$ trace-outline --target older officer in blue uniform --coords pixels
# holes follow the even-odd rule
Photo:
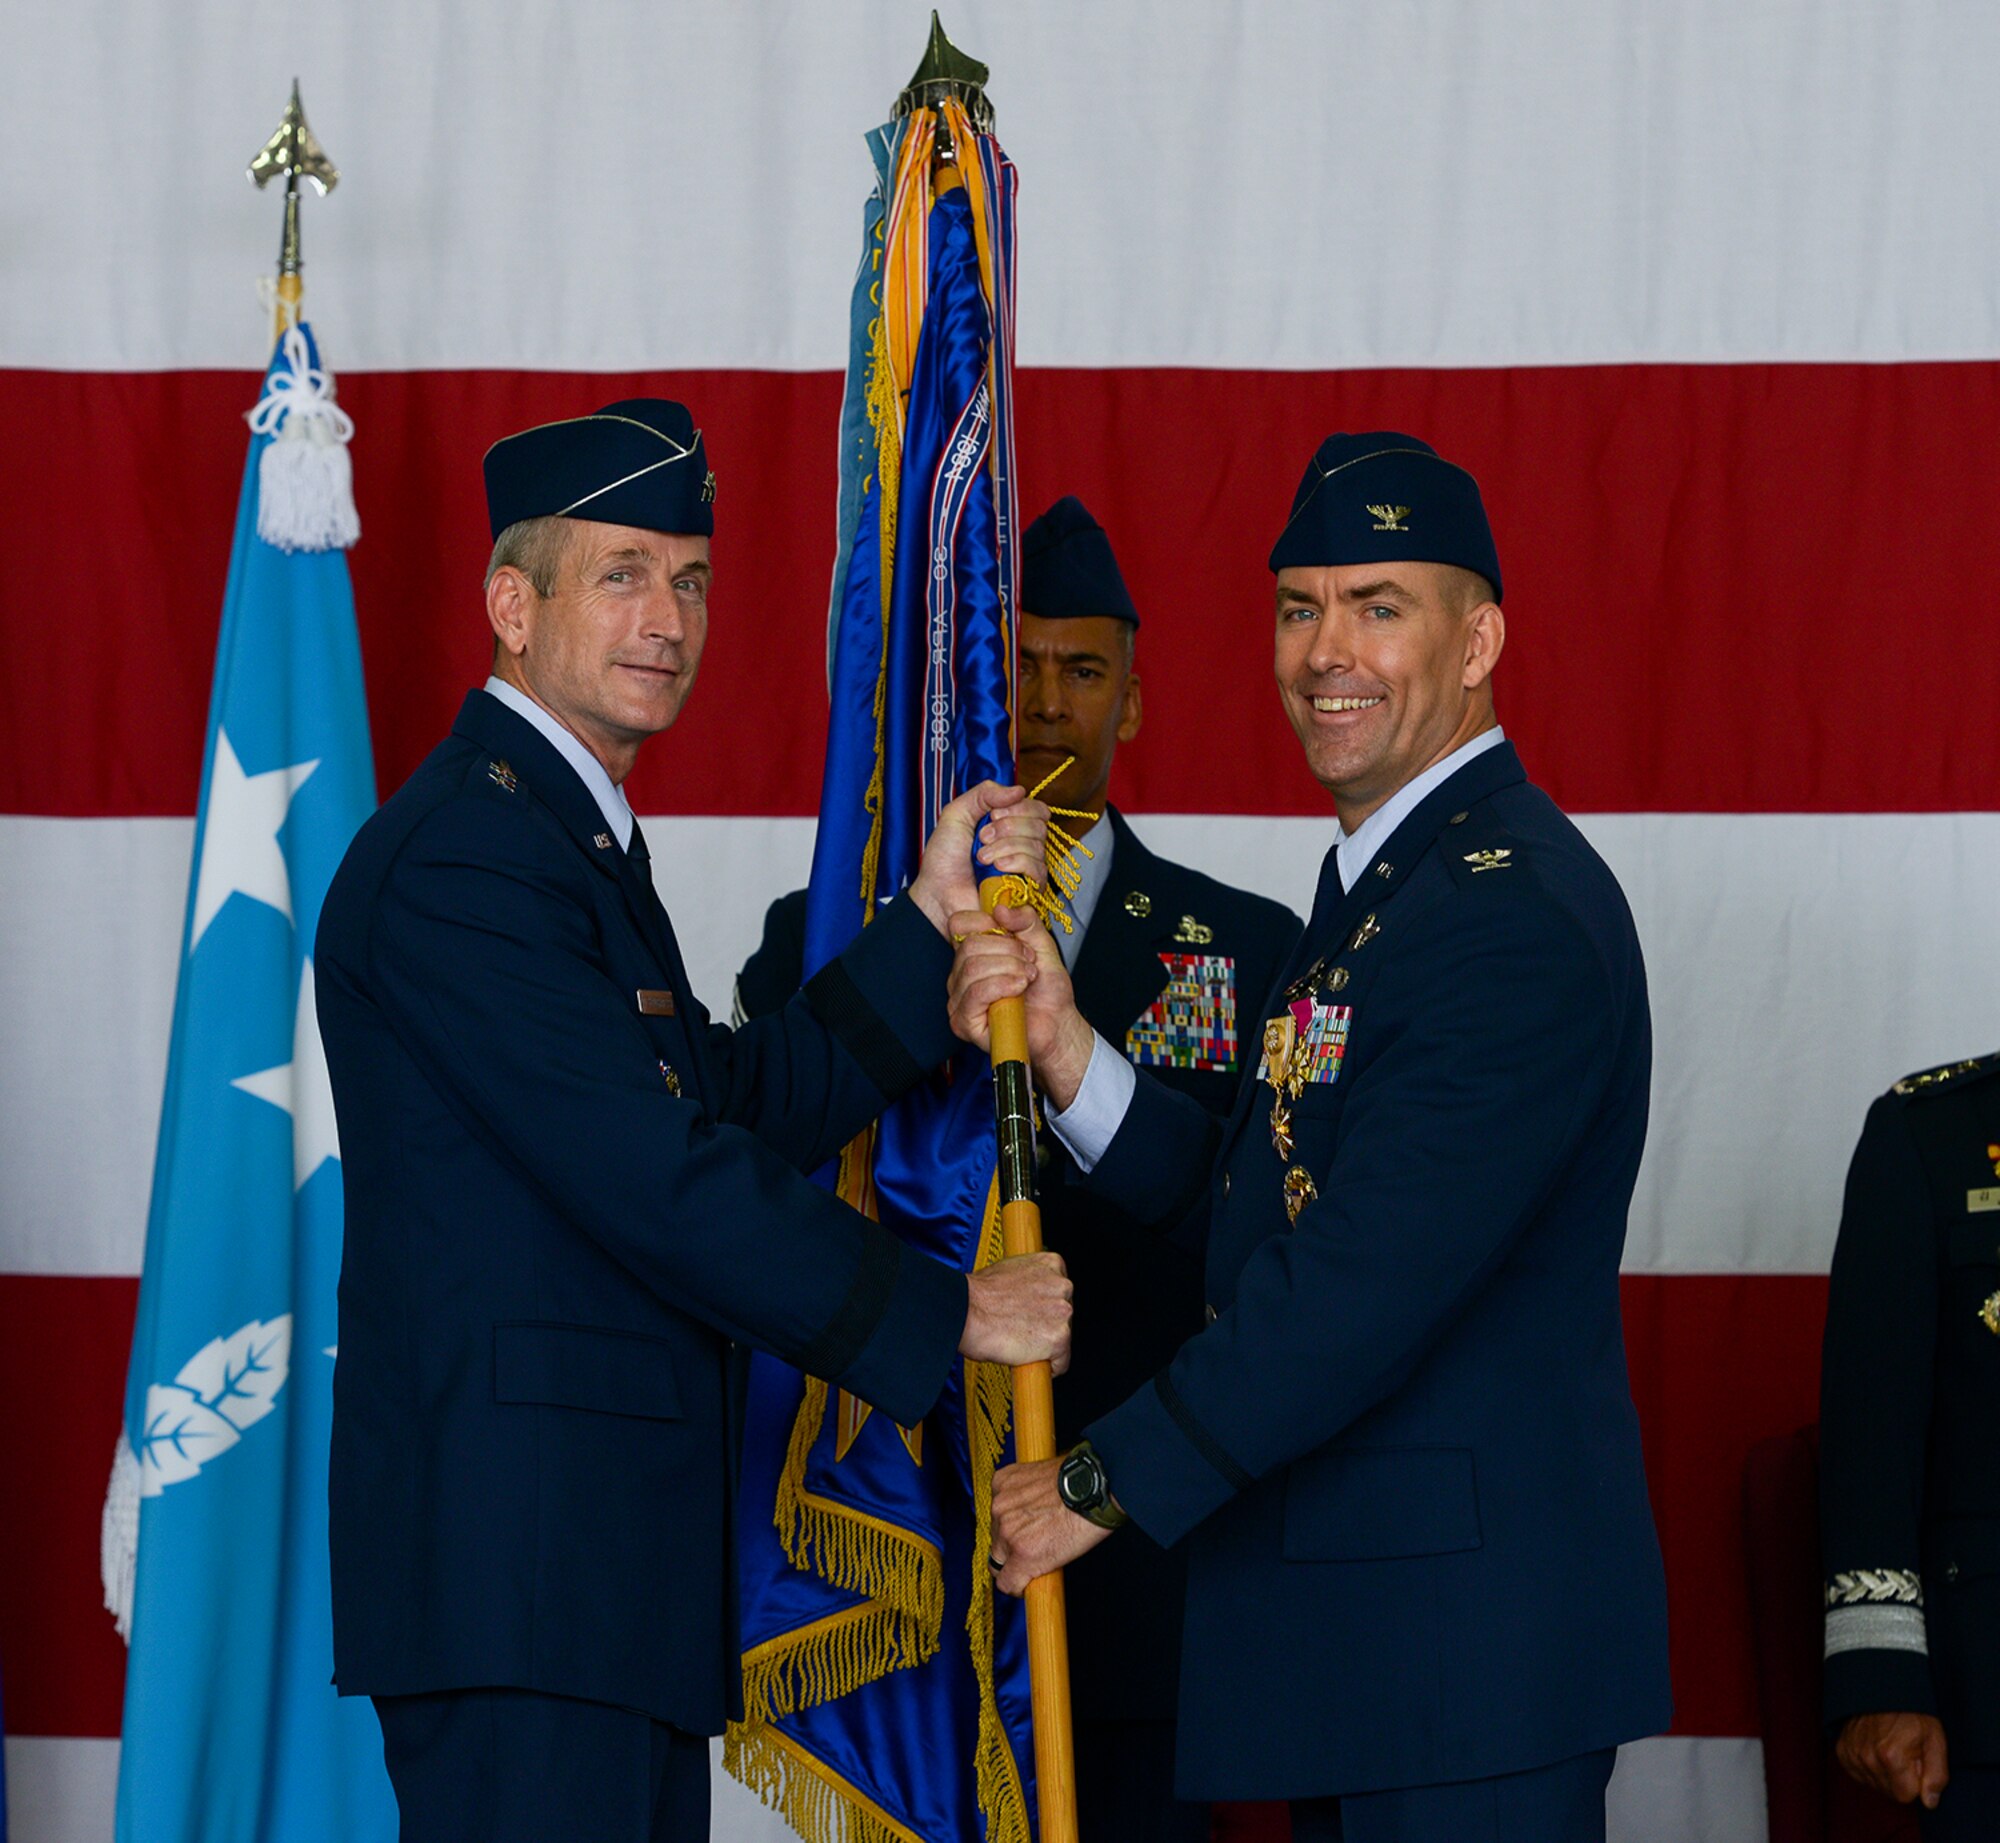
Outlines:
[[[1074,1560],[1125,1522],[1191,1551],[1178,1767],[1184,1795],[1291,1800],[1295,1837],[1377,1843],[1583,1843],[1600,1839],[1615,1744],[1664,1727],[1669,1715],[1664,1592],[1621,1336],[1617,1272],[1646,1124],[1650,1034],[1644,971],[1629,911],[1606,865],[1525,773],[1495,722],[1491,679],[1504,639],[1499,565],[1475,481],[1414,437],[1331,436],[1310,461],[1277,547],[1276,671],[1282,702],[1339,820],[1307,931],[1264,1028],[1262,1060],[1222,1127],[1107,1050],[1075,1011],[1059,959],[1032,933],[975,940],[955,973],[955,1018],[976,1040],[993,997],[1025,988],[1042,1091],[1091,1191],[1160,1226],[1207,1216],[1209,1326],[1060,1461],[1013,1469],[996,1482],[996,1562],[1004,1588]]]
[[[1134,655],[1140,619],[1106,532],[1073,495],[1054,503],[1023,532],[1017,716],[1021,778],[1034,785],[1070,762],[1047,796],[1056,805],[1103,815],[1095,824],[1073,822],[1090,849],[1069,906],[1076,928],[1055,938],[1084,1019],[1137,1066],[1219,1119],[1228,1115],[1246,1059],[1254,1065],[1260,1010],[1299,934],[1290,910],[1155,854],[1106,797],[1117,750],[1138,735],[1143,711]],[[1207,1806],[1172,1795],[1185,1555],[1138,1534],[1114,1551],[1080,1560],[1067,1579],[1079,1831],[1094,1843],[1207,1843]],[[1164,1241],[1116,1206],[1083,1190],[1066,1161],[1047,1161],[1039,1177],[1045,1245],[1064,1255],[1087,1332],[1054,1395],[1059,1438],[1069,1441],[1163,1366],[1204,1321],[1200,1251]],[[798,986],[803,959],[804,891],[773,903],[762,942],[738,978],[738,1008],[751,1017],[779,1008]]]
[[[451,734],[358,835],[326,899],[317,945],[319,1011],[345,1153],[346,1221],[330,1485],[336,1682],[376,1700],[406,1843],[622,1843],[706,1836],[709,1736],[739,1703],[731,1524],[742,1345],[770,1349],[912,1425],[927,1412],[957,1357],[1067,1356],[1067,1286],[1054,1255],[970,1278],[918,1255],[802,1177],[947,1054],[944,918],[974,901],[973,856],[1032,872],[1043,818],[1014,791],[982,786],[949,807],[910,891],[778,1016],[734,1035],[711,1026],[689,982],[621,784],[643,740],[673,723],[692,686],[706,631],[713,483],[699,434],[681,405],[639,399],[501,441],[484,467],[496,547],[486,591],[495,673],[466,699]]]
[[[1824,1709],[1842,1764],[1853,1777],[1904,1803],[1921,1801],[1927,1843],[1966,1843],[2000,1836],[2000,1053],[1952,1063],[1901,1079],[1871,1107],[1850,1167],[1829,1292],[1821,1397],[1821,1535],[1825,1566]]]

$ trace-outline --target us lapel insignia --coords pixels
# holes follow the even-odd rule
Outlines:
[[[1357,951],[1375,938],[1381,931],[1375,914],[1370,912],[1356,929],[1348,944],[1347,951]]]
[[[1403,521],[1410,515],[1411,508],[1402,505],[1370,504],[1365,508],[1377,521],[1371,529],[1380,532],[1407,532],[1409,528]]]
[[[663,1059],[658,1063],[670,1096],[680,1098],[682,1094],[682,1084],[678,1075],[668,1062]]]
[[[1184,914],[1172,939],[1177,943],[1206,946],[1213,942],[1214,934],[1213,928],[1199,922],[1190,914]]]
[[[1166,988],[1126,1032],[1125,1053],[1135,1064],[1201,1071],[1233,1072],[1237,1062],[1236,980],[1232,956],[1163,953],[1158,956],[1170,974]]]
[[[1129,915],[1139,919],[1145,919],[1150,915],[1152,906],[1150,897],[1142,891],[1134,890],[1126,895],[1123,905]]]
[[[489,779],[504,790],[510,793],[516,791],[518,783],[517,777],[509,763],[504,760],[497,759],[489,762],[488,773]]]
[[[601,831],[593,835],[593,843],[598,850],[607,850],[611,848],[612,840],[609,834]]]
[[[2000,1291],[1996,1291],[1985,1300],[1980,1310],[1980,1319],[1989,1331],[2000,1337]]]
[[[1511,849],[1498,849],[1494,850],[1483,850],[1465,854],[1464,861],[1473,866],[1473,874],[1510,867]]]
[[[1316,1184],[1309,1174],[1297,1165],[1287,1169],[1283,1183],[1283,1191],[1288,1223],[1295,1224],[1303,1209],[1318,1197]]]

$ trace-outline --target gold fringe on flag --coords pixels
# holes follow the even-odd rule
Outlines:
[[[894,1819],[861,1790],[772,1727],[744,1728],[732,1726],[724,1740],[724,1769],[753,1792],[767,1808],[774,1810],[806,1843],[927,1843],[922,1837]]]

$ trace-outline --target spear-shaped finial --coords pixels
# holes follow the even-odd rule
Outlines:
[[[994,110],[984,88],[990,74],[987,66],[956,48],[947,36],[934,9],[929,40],[922,62],[893,105],[892,118],[901,119],[917,108],[935,107],[948,97],[964,105],[974,130],[985,135],[994,131]]]
[[[302,287],[299,279],[302,268],[299,220],[299,181],[304,178],[323,196],[337,185],[340,174],[308,126],[296,77],[281,123],[250,163],[246,174],[260,190],[281,174],[285,182],[285,208],[278,268],[279,334],[296,314]]]

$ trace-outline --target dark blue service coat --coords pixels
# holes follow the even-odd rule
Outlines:
[[[1206,1211],[1209,1323],[1150,1384],[1089,1427],[1118,1499],[1150,1536],[1190,1547],[1176,1786],[1184,1798],[1303,1798],[1482,1778],[1526,1769],[1662,1729],[1669,1717],[1664,1585],[1622,1344],[1617,1273],[1647,1118],[1650,1024],[1641,954],[1624,898],[1603,862],[1501,745],[1463,767],[1417,807],[1346,896],[1330,860],[1290,979],[1322,1007],[1348,1007],[1344,1056],[1328,1055],[1293,1107],[1289,1156],[1275,1149],[1269,1086],[1251,1076],[1225,1125],[1141,1073],[1132,1107],[1087,1185],[1160,1225]],[[1289,1172],[1304,1205],[1287,1220]]]
[[[1825,1718],[1836,1726],[1859,1714],[1906,1712],[1936,1714],[1943,1723],[1951,1769],[2000,1767],[2000,1055],[1988,1055],[1906,1077],[1872,1105],[1851,1165],[1831,1275],[1821,1391],[1821,1528],[1827,1614],[1823,1691]]]
[[[642,862],[626,860],[583,782],[534,728],[482,692],[471,693],[450,736],[358,834],[326,899],[317,941],[317,1001],[341,1132],[346,1210],[330,1481],[336,1683],[344,1693],[398,1694],[511,1685],[624,1705],[698,1733],[718,1733],[739,1699],[732,1532],[741,1369],[731,1342],[767,1349],[915,1425],[950,1372],[967,1305],[964,1276],[916,1253],[803,1178],[950,1050],[942,995],[950,949],[914,906],[900,901],[779,1014],[735,1033],[708,1024]]]

